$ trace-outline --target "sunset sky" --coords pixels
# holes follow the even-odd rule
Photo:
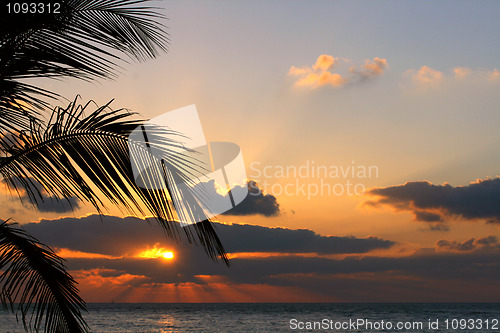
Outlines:
[[[500,39],[499,2],[443,1],[313,1],[161,1],[171,42],[169,52],[144,63],[123,63],[118,79],[91,83],[72,80],[43,81],[43,86],[71,100],[78,94],[101,105],[113,99],[113,108],[128,108],[148,118],[195,103],[208,141],[232,141],[242,148],[248,179],[256,182],[263,195],[250,197],[239,209],[217,217],[217,230],[232,260],[231,268],[211,261],[199,247],[169,241],[155,223],[127,216],[112,206],[101,220],[91,206],[74,200],[75,211],[48,198],[40,213],[22,204],[2,188],[1,216],[23,223],[28,231],[63,255],[87,302],[243,302],[496,301],[500,299],[500,149]],[[281,170],[304,170],[306,166],[329,170],[325,176],[280,174]],[[352,195],[346,194],[348,181],[362,191]],[[319,191],[334,187],[346,191],[341,195]],[[172,252],[174,258],[164,258],[166,252]]]

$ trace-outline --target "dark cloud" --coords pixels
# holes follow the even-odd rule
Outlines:
[[[49,195],[44,189],[40,183],[30,177],[27,182],[30,192],[34,194],[34,198],[36,202],[37,209],[41,212],[45,212],[62,213],[68,212],[79,208],[79,199],[75,197],[70,197],[67,199],[60,199],[54,196]],[[19,190],[19,194],[18,197],[25,206],[28,206],[31,201],[27,191],[23,187],[20,181],[16,180],[15,183]],[[2,181],[4,184],[5,182],[3,179]]]
[[[483,246],[491,246],[496,245],[498,244],[498,240],[496,236],[492,235],[490,235],[490,236],[478,239],[475,243]]]
[[[125,288],[147,288],[169,284],[191,283],[209,289],[210,280],[202,277],[216,277],[231,289],[239,285],[289,287],[296,288],[337,301],[358,302],[372,302],[489,301],[499,300],[500,292],[498,280],[500,269],[498,239],[493,236],[462,242],[456,242],[456,246],[472,243],[473,249],[466,251],[449,250],[444,246],[453,247],[454,241],[441,242],[435,249],[422,250],[406,257],[375,257],[368,254],[350,255],[343,259],[331,256],[304,256],[300,252],[316,252],[325,254],[363,252],[378,248],[386,248],[393,243],[374,237],[363,239],[356,238],[318,235],[309,230],[294,230],[243,225],[230,225],[216,224],[216,229],[230,252],[283,252],[275,256],[238,256],[232,259],[231,267],[210,261],[199,247],[167,241],[157,225],[141,219],[106,216],[101,219],[94,215],[82,218],[67,218],[24,225],[28,231],[51,246],[69,248],[74,250],[122,256],[114,259],[98,258],[69,258],[67,262],[68,268],[82,276],[89,274],[94,278],[113,278],[113,285],[123,283]],[[152,259],[124,256],[128,251],[145,248],[156,243],[175,251],[175,259],[169,262],[159,259]]]
[[[365,203],[373,206],[388,205],[400,210],[412,211],[418,221],[433,222],[437,222],[444,221],[448,218],[453,216],[460,217],[471,220],[481,219],[496,223],[500,222],[500,178],[479,180],[466,186],[461,186],[455,187],[448,184],[440,185],[435,185],[426,181],[409,182],[403,185],[372,189],[367,194],[379,197],[376,200]]]
[[[132,217],[122,218],[111,216],[104,216],[92,215],[81,218],[64,218],[56,220],[43,220],[38,223],[31,223],[24,225],[27,230],[44,242],[54,247],[65,248],[78,251],[116,256],[120,256],[128,253],[133,249],[144,248],[159,243],[169,246],[182,247],[185,242],[177,244],[173,241],[166,238],[158,225],[152,220],[144,220]],[[372,250],[389,248],[396,243],[376,237],[361,238],[319,235],[310,230],[302,229],[297,230],[235,224],[229,225],[214,223],[218,234],[228,252],[263,252],[335,254],[346,253],[366,253]]]
[[[115,256],[120,256],[134,250],[139,247],[143,247],[151,246],[159,242],[166,243],[166,237],[160,227],[155,224],[154,220],[145,220],[133,217],[128,217],[122,218],[111,216],[90,215],[90,216],[79,218],[73,218],[69,217],[53,220],[42,220],[38,223],[33,223],[25,224],[24,228],[43,242],[54,247],[71,249],[71,250]],[[173,240],[168,243],[175,243]]]
[[[263,252],[316,253],[329,254],[352,253],[365,253],[375,249],[384,249],[389,248],[396,243],[376,237],[361,238],[332,236],[322,236],[317,234],[310,230],[304,229],[293,230],[282,228],[272,228],[248,225],[235,225],[229,226],[226,225],[216,228],[223,242],[228,249],[237,252]]]
[[[465,251],[482,250],[500,250],[500,245],[496,236],[492,235],[487,237],[477,239],[471,238],[467,240],[462,242],[446,240],[441,240],[437,241],[436,246],[438,250]]]
[[[334,259],[318,257],[284,256],[261,258],[236,258],[232,260],[232,266],[228,268],[221,264],[214,263],[198,253],[181,251],[174,262],[168,263],[168,270],[163,260],[131,258],[111,259],[69,259],[68,264],[71,270],[91,270],[104,268],[143,277],[139,282],[145,284],[174,284],[191,282],[201,285],[206,283],[199,276],[219,276],[228,286],[243,284],[299,287],[305,290],[343,301],[358,302],[445,301],[493,301],[500,296],[500,285],[497,280],[500,275],[499,251],[493,252],[424,252],[405,257],[394,258],[388,257],[350,257],[343,259]]]
[[[439,240],[436,244],[437,248],[442,249],[452,250],[463,251],[469,251],[473,249],[474,249],[474,238],[469,239],[469,240],[462,242],[443,240]]]
[[[421,221],[432,222],[442,222],[442,218],[441,215],[430,212],[422,211],[414,211],[415,216],[417,220]]]
[[[429,223],[428,228],[429,226],[428,231],[449,231],[449,227],[443,223],[433,223],[435,224],[430,224]]]
[[[119,271],[125,271],[133,275],[144,275],[150,277],[153,282],[171,283],[196,281],[196,276],[205,275],[225,276],[232,281],[240,283],[273,283],[279,277],[298,275],[312,275],[323,276],[339,274],[379,274],[385,272],[397,273],[404,276],[412,276],[416,278],[450,279],[459,278],[470,280],[481,278],[497,279],[500,274],[500,264],[498,260],[499,250],[492,252],[473,251],[465,253],[443,252],[417,253],[413,255],[398,258],[365,256],[361,257],[348,257],[344,259],[334,259],[322,257],[287,256],[279,256],[260,258],[238,258],[232,259],[232,266],[228,268],[221,264],[213,263],[203,256],[199,256],[197,252],[179,252],[177,262],[172,264],[171,270],[166,271],[163,260],[134,258],[104,259],[71,259],[70,269],[91,269],[103,267]]]
[[[235,216],[250,215],[262,215],[267,217],[271,217],[280,215],[280,207],[275,196],[268,194],[265,195],[255,181],[249,180],[245,186],[233,186],[230,192],[223,195],[217,191],[215,180],[209,180],[211,181],[198,183],[195,187],[198,192],[209,198],[210,204],[216,205],[214,207],[226,207],[226,202],[234,202],[232,198],[245,198],[231,209],[222,213],[222,215],[231,215]]]
[[[263,215],[269,217],[274,216],[278,216],[280,213],[280,207],[275,196],[268,194],[264,194],[262,190],[255,181],[249,181],[247,185],[248,187],[248,195],[242,202],[232,209],[224,213],[223,215],[251,215],[258,214]],[[236,191],[241,190],[237,187],[231,190]]]

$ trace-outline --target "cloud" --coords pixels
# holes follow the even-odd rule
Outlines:
[[[90,259],[80,258],[68,260],[68,265],[71,270],[79,272],[103,269],[114,271],[120,279],[108,279],[108,285],[121,283],[131,291],[135,288],[145,288],[158,296],[162,288],[191,284],[195,289],[201,285],[206,289],[225,289],[229,293],[227,301],[242,301],[238,289],[243,285],[255,287],[251,294],[255,297],[253,302],[268,300],[265,295],[256,296],[258,289],[271,291],[281,288],[292,288],[306,295],[321,295],[332,300],[353,302],[390,301],[394,302],[409,301],[492,301],[500,297],[500,288],[497,280],[500,273],[499,252],[467,251],[463,252],[441,251],[423,251],[406,257],[376,257],[370,256],[335,259],[317,257],[289,256],[234,258],[230,268],[209,261],[204,257],[187,254],[172,262],[166,263],[162,260],[129,258],[113,259]],[[282,295],[277,294],[274,301],[286,300],[287,290],[281,290]],[[158,301],[174,301],[161,297]],[[102,290],[109,295],[109,290]],[[181,287],[176,290],[181,293]]]
[[[365,77],[370,77],[374,76],[381,75],[383,72],[388,66],[387,60],[377,57],[376,57],[372,60],[365,60],[365,61],[364,65],[361,65],[359,70],[355,67],[351,67],[350,70],[353,73],[359,74],[360,76]]]
[[[248,183],[248,194],[246,198],[239,204],[232,209],[222,214],[225,215],[235,215],[235,216],[260,214],[268,217],[281,215],[280,206],[277,201],[276,197],[270,194],[264,195],[263,191],[259,188],[258,184],[254,181],[250,180]],[[236,187],[231,190],[234,191],[239,191],[238,187]]]
[[[372,60],[365,60],[363,65],[360,65],[359,68],[355,66],[351,66],[346,74],[335,73],[332,70],[337,68],[340,63],[351,63],[351,61],[346,59],[334,57],[330,55],[323,54],[318,57],[315,64],[311,66],[301,67],[292,66],[289,71],[288,76],[297,77],[295,84],[297,86],[315,88],[325,86],[341,87],[349,83],[359,82],[368,78],[381,75],[388,66],[387,60],[377,57]]]
[[[427,225],[427,229],[418,229],[421,231],[427,231],[438,232],[442,232],[449,231],[450,230],[448,226],[445,223],[441,222],[439,223],[430,223]]]
[[[496,68],[492,70],[485,70],[477,69],[475,70],[470,68],[464,67],[456,67],[452,69],[454,75],[454,79],[458,81],[469,81],[473,80],[477,82],[480,81],[488,81],[493,82],[497,81],[500,77],[500,71]]]
[[[33,178],[26,178],[28,185],[29,183],[30,192],[33,193],[37,209],[42,212],[64,213],[78,209],[80,201],[77,197],[70,197],[67,199],[60,199],[49,194],[42,186],[42,185]],[[28,193],[19,180],[15,180],[15,184],[18,189],[18,197],[24,205],[27,207],[31,201]],[[3,178],[1,183],[5,184],[5,180]],[[11,194],[16,195],[15,191]]]
[[[474,238],[472,238],[468,240],[461,243],[454,241],[440,240],[436,243],[436,247],[439,249],[455,250],[460,251],[469,251],[473,249],[474,249]]]
[[[446,74],[443,72],[425,65],[418,69],[411,69],[405,72],[404,76],[409,77],[415,86],[426,89],[427,88],[436,88],[445,83],[459,82],[463,83],[472,82],[476,83],[485,82],[496,82],[500,77],[500,72],[496,68],[492,70],[471,69],[471,68],[460,66],[455,67],[450,70],[451,74]]]
[[[487,249],[500,250],[500,245],[496,236],[492,235],[490,236],[477,239],[471,238],[467,240],[462,242],[445,240],[441,240],[437,241],[436,246],[436,250],[461,251],[459,252],[466,251],[482,250]]]
[[[442,218],[441,215],[432,212],[422,211],[415,211],[414,213],[417,220],[421,221],[432,222],[442,222]]]
[[[407,72],[411,77],[414,83],[421,85],[430,86],[434,87],[438,85],[442,82],[443,78],[443,73],[439,71],[433,69],[427,66],[423,66],[418,70],[411,70]]]
[[[195,185],[196,190],[210,198],[210,202],[217,207],[225,207],[225,203],[232,199],[227,197],[231,194],[236,198],[244,197],[247,192],[249,194],[237,205],[228,211],[221,214],[224,215],[231,215],[235,216],[250,215],[262,215],[268,217],[278,216],[281,212],[280,207],[275,196],[268,194],[264,194],[262,189],[258,186],[256,182],[248,179],[246,188],[238,185],[232,187],[230,193],[219,188],[214,179],[206,182],[202,182]]]
[[[500,79],[500,72],[496,67],[495,69],[489,72],[488,74],[488,78],[492,81],[496,81]]]
[[[395,242],[372,236],[365,238],[346,237],[334,236],[322,236],[317,234],[310,230],[304,229],[293,230],[282,228],[271,228],[258,226],[244,225],[234,225],[216,228],[223,242],[229,251],[238,252],[267,252],[300,253],[339,254],[354,253],[366,253],[376,249],[386,249],[395,245]]]
[[[290,75],[301,76],[295,83],[296,86],[302,86],[317,87],[326,85],[330,85],[335,87],[339,87],[343,85],[347,82],[347,79],[343,78],[342,75],[325,71],[320,71],[317,73],[313,72],[309,72],[304,69],[299,69],[292,67],[290,70]]]
[[[38,223],[24,224],[25,229],[45,243],[57,248],[63,248],[75,251],[115,256],[133,255],[139,251],[160,243],[162,247],[184,247],[186,252],[191,247],[168,240],[153,220],[144,220],[132,217],[121,218],[112,216],[105,216],[92,215],[82,218],[65,218],[54,220],[43,220]],[[214,223],[218,234],[228,252],[260,252],[337,254],[344,253],[365,253],[378,249],[387,249],[394,245],[394,242],[376,237],[359,238],[336,236],[321,236],[310,230],[304,229],[295,230],[283,228],[272,228],[249,225]]]
[[[330,68],[339,60],[330,55],[322,55],[318,57],[318,58],[315,65],[313,67],[314,70],[323,70],[325,71],[330,69]]]
[[[436,185],[426,181],[421,181],[409,182],[404,184],[382,188],[375,188],[368,191],[366,194],[379,197],[376,200],[368,201],[365,203],[372,206],[379,206],[383,205],[390,206],[399,211],[410,211],[415,215],[415,219],[419,221],[430,222],[443,222],[452,217],[460,217],[469,220],[481,219],[493,223],[500,223],[500,177],[492,179],[478,180],[466,186],[459,186],[455,187],[448,184]]]
[[[137,218],[124,218],[92,215],[81,218],[67,218],[27,224],[25,228],[42,241],[55,248],[66,247],[78,251],[121,255],[114,258],[67,258],[67,265],[77,279],[83,296],[89,301],[145,302],[220,301],[262,302],[267,301],[344,301],[348,302],[413,301],[492,301],[500,297],[498,278],[500,271],[498,241],[490,236],[471,241],[479,250],[488,247],[489,251],[450,251],[443,247],[418,252],[405,257],[375,257],[366,252],[379,248],[387,248],[393,243],[376,237],[360,238],[318,235],[309,230],[295,230],[256,226],[215,224],[227,251],[254,252],[254,256],[235,257],[230,268],[209,260],[198,247],[190,246],[184,242],[167,242],[158,226]],[[172,249],[176,256],[174,260],[143,258],[127,255],[157,242]],[[340,259],[330,256],[303,255],[304,252],[335,254],[356,251],[361,254]],[[282,252],[281,256],[258,256],[261,251]]]
[[[453,69],[455,79],[458,80],[463,80],[470,76],[471,72],[472,72],[471,69],[464,67],[457,67]]]

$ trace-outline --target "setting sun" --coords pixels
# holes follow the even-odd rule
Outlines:
[[[174,252],[169,250],[166,248],[162,248],[159,243],[158,243],[153,246],[153,247],[141,252],[135,256],[145,258],[150,258],[154,259],[159,258],[163,258],[169,260],[173,259],[174,257]]]
[[[174,257],[174,253],[170,251],[165,252],[163,253],[163,257],[166,259],[173,259]]]

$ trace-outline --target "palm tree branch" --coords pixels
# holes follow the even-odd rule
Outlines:
[[[27,105],[22,113],[17,111],[18,117],[9,116],[9,111],[15,111],[15,105],[4,110],[0,109],[0,127],[4,129],[20,128],[25,129],[29,122],[28,118],[36,116],[41,109],[40,104],[47,96],[41,88],[27,90],[17,89],[16,83],[21,79],[45,77],[70,77],[86,80],[97,78],[113,78],[117,76],[115,70],[121,68],[118,61],[120,53],[139,61],[156,57],[160,51],[166,51],[169,43],[168,35],[159,20],[164,18],[159,9],[149,5],[150,0],[98,0],[61,0],[61,14],[55,15],[25,14],[21,15],[7,15],[0,20],[0,106],[11,105],[10,100],[38,101]],[[52,92],[50,98],[60,97]]]
[[[85,309],[85,303],[78,295],[78,291],[75,280],[66,272],[63,259],[59,257],[49,248],[43,246],[40,242],[12,223],[4,221],[0,223],[0,269],[4,270],[0,277],[1,288],[0,297],[3,306],[13,312],[20,312],[24,326],[27,331],[31,327],[38,332],[45,316],[45,332],[88,332],[88,328],[83,319],[81,311]],[[27,319],[29,312],[32,313],[28,323]]]
[[[77,105],[76,100],[65,109],[56,108],[47,126],[36,125],[28,132],[23,132],[8,140],[0,140],[0,144],[9,155],[0,162],[0,171],[9,187],[16,189],[19,185],[27,192],[29,200],[36,206],[41,196],[27,181],[31,177],[54,197],[65,199],[75,197],[91,203],[100,211],[106,208],[101,198],[106,196],[113,204],[125,209],[128,213],[144,215],[146,210],[154,216],[168,236],[177,239],[179,231],[179,223],[175,222],[175,209],[169,189],[160,189],[142,188],[137,185],[131,162],[131,154],[135,154],[133,159],[145,167],[165,162],[178,179],[186,182],[189,178],[190,170],[195,168],[196,160],[188,160],[181,154],[173,154],[173,149],[183,149],[176,139],[177,133],[161,128],[147,132],[152,137],[151,146],[162,156],[153,156],[141,143],[130,139],[129,133],[145,121],[128,119],[132,115],[124,110],[108,111],[109,103],[84,116],[84,111],[91,107],[91,102],[83,106]],[[197,221],[206,220],[183,229],[190,241],[199,241],[203,246],[210,257],[214,259],[221,258],[227,262],[226,254],[209,221],[204,215],[196,216]],[[145,182],[161,183],[165,175],[153,169],[142,177],[146,177]],[[192,194],[184,189],[182,197],[191,198]],[[201,210],[195,207],[193,209],[200,214]],[[195,205],[196,201],[188,200]]]

